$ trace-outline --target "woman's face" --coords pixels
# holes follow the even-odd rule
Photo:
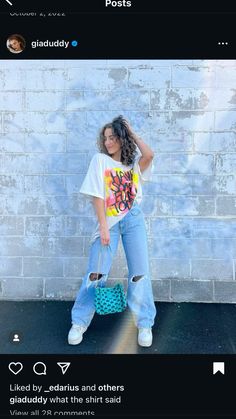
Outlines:
[[[10,42],[10,46],[13,50],[17,51],[21,50],[21,46],[20,42],[16,39],[12,39]]]
[[[114,135],[111,128],[106,128],[104,132],[104,144],[109,154],[112,155],[118,153],[121,149],[121,143],[118,137]]]

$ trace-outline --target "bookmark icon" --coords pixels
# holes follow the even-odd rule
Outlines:
[[[213,375],[217,373],[218,372],[219,372],[224,375],[225,373],[225,366],[224,362],[213,362]]]
[[[57,364],[61,369],[63,375],[65,374],[71,363],[69,362],[57,362]]]

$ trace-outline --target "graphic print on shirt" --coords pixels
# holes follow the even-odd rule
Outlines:
[[[132,205],[137,193],[138,187],[138,174],[133,171],[133,169],[126,171],[120,168],[113,168],[111,169],[106,169],[104,174],[106,199],[105,198],[106,212],[106,216],[116,216],[128,212]]]

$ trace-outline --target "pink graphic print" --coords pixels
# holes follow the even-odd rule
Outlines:
[[[125,171],[119,168],[114,168],[105,170],[105,174],[106,204],[106,215],[111,216],[115,216],[124,213],[128,212],[132,205],[137,193],[138,181],[138,176],[133,170]]]

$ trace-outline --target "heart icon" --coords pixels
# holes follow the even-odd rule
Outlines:
[[[11,362],[8,366],[9,370],[14,374],[17,375],[23,368],[23,367],[22,363],[18,362],[14,363],[16,362]]]

